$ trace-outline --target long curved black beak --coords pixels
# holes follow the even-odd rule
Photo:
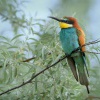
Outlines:
[[[60,19],[55,17],[50,16],[48,17],[57,21],[62,22],[69,24],[73,24],[74,22],[73,21]]]
[[[53,19],[60,22],[68,23],[68,21],[66,20],[60,19],[55,17],[49,16],[49,18]]]
[[[62,22],[64,20],[54,17],[50,16],[48,17],[57,21]]]

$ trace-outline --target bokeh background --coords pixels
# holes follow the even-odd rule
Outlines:
[[[59,33],[60,29],[58,23],[48,18],[48,16],[55,16],[61,18],[64,16],[72,16],[76,18],[83,29],[86,35],[86,41],[87,43],[95,40],[100,39],[100,0],[1,0],[0,3],[0,93],[1,93],[9,89],[19,85],[29,79],[30,79],[33,74],[35,74],[45,68],[49,63],[49,65],[56,61],[64,55],[59,40]],[[90,87],[90,94],[88,95],[85,87],[76,82],[69,68],[66,60],[61,62],[54,67],[48,70],[35,79],[30,83],[18,89],[12,91],[4,95],[0,96],[0,100],[56,100],[91,100],[91,98],[94,100],[99,100],[100,98],[100,60],[99,54],[87,53],[86,52],[87,64],[90,75],[89,80],[90,84],[89,89]],[[92,45],[86,47],[88,51],[100,52],[100,43]],[[34,55],[34,60],[27,62],[23,62],[23,60],[33,57]]]

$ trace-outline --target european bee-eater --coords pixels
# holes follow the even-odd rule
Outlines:
[[[60,39],[62,47],[66,55],[69,55],[67,58],[68,63],[71,69],[76,80],[80,82],[81,85],[85,85],[87,89],[88,94],[89,93],[89,89],[88,87],[89,83],[87,77],[85,69],[86,70],[88,75],[88,71],[87,68],[86,68],[85,57],[85,53],[84,53],[86,49],[85,46],[82,45],[86,44],[85,43],[85,36],[84,32],[80,26],[79,26],[78,22],[75,18],[71,17],[63,17],[63,19],[59,19],[55,17],[50,17],[52,16],[48,17],[51,18],[55,20],[59,21],[60,29],[61,27],[60,35]],[[77,50],[79,51],[74,53],[73,52],[71,56],[70,53],[71,55],[71,52],[74,50],[78,48],[79,47],[81,47],[80,49],[81,50]],[[83,46],[82,48],[81,45],[82,46]]]

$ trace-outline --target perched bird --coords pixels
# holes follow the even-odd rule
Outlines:
[[[78,22],[75,18],[71,17],[63,17],[63,19],[60,19],[55,17],[49,16],[49,18],[51,18],[57,21],[59,21],[60,29],[61,27],[60,35],[60,39],[62,47],[66,55],[68,56],[67,59],[69,65],[76,80],[80,82],[81,85],[85,85],[87,89],[87,92],[90,93],[89,90],[88,86],[89,84],[87,77],[88,74],[89,76],[87,68],[85,61],[85,53],[84,53],[86,49],[85,46],[83,46],[85,43],[85,36],[84,32],[80,26],[79,26]],[[79,46],[80,48],[77,52],[73,53],[71,52],[74,50],[78,48]],[[87,70],[87,74],[86,72]]]

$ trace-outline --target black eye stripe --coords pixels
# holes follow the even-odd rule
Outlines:
[[[69,24],[73,24],[73,21],[71,21],[67,20],[68,25]]]
[[[62,22],[70,24],[73,24],[75,22],[68,20],[64,20],[60,21]]]

